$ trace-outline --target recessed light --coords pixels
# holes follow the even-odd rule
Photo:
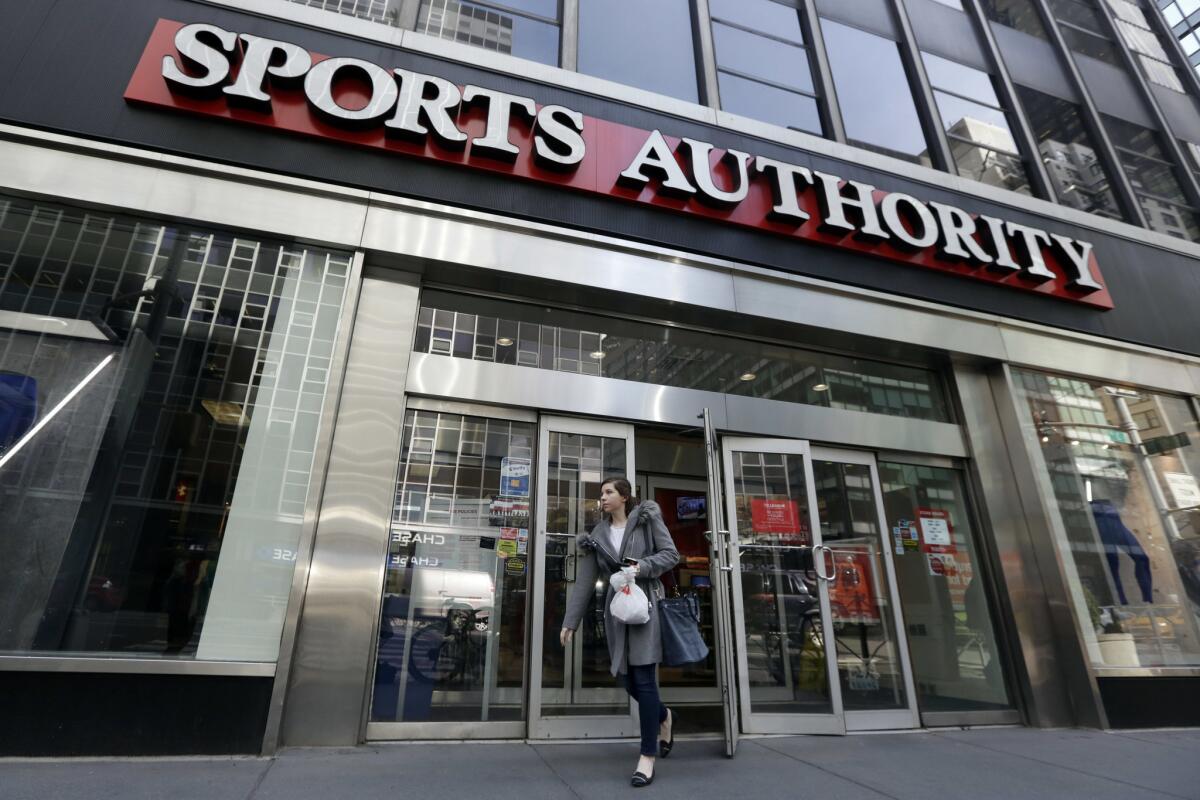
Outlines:
[[[1076,439],[1077,440],[1071,440],[1070,443],[1073,446],[1078,446],[1080,443],[1080,441]]]
[[[1048,443],[1050,439],[1051,438],[1047,435],[1043,435],[1040,440],[1044,443]]]
[[[606,354],[600,350],[596,350],[598,351],[593,351],[589,354],[591,358],[598,360],[604,358]]]
[[[824,392],[829,390],[829,386],[824,383],[819,383],[812,387],[813,391],[820,392]]]
[[[505,346],[505,347],[513,345],[513,339],[506,337],[501,337],[497,339],[497,344],[500,346]]]
[[[747,372],[740,375],[739,378],[740,381],[747,382],[752,381],[756,379],[756,374],[752,372]]]

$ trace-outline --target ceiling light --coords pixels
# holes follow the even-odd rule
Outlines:
[[[1051,438],[1047,435],[1043,435],[1040,440],[1044,443],[1048,443],[1050,439]]]
[[[739,378],[740,381],[747,382],[752,381],[756,379],[756,374],[752,372],[747,372],[740,375]]]
[[[501,337],[497,339],[497,345],[506,347],[513,345],[513,339],[506,337]]]
[[[602,350],[593,351],[589,354],[591,358],[598,360],[604,358],[606,354]]]
[[[813,391],[820,392],[824,392],[829,390],[828,384],[823,383],[819,383],[812,387]]]
[[[1076,439],[1070,441],[1071,446],[1078,446],[1080,443],[1080,441]]]

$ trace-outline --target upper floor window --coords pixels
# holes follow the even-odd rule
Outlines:
[[[560,31],[558,0],[509,0],[503,3],[483,3],[460,0],[421,0],[415,31],[493,51],[516,56],[553,66],[559,65]]]
[[[889,155],[930,166],[928,145],[920,123],[907,75],[895,41],[822,18],[821,28],[827,47],[829,62],[838,102],[849,143]]]
[[[1097,151],[1077,106],[1070,102],[1018,85],[1017,94],[1038,144],[1038,149],[1058,202],[1085,211],[1117,219],[1123,218],[1111,188],[1111,178],[1097,155]]]
[[[1034,5],[1032,0],[981,0],[981,5],[988,18],[992,21],[1039,38],[1045,39],[1049,38],[1042,21]]]
[[[725,110],[788,127],[821,134],[822,128],[813,77],[798,9],[770,0],[711,0],[712,29],[718,72],[721,107]]]
[[[1113,12],[1117,30],[1128,47],[1134,53],[1148,80],[1154,83],[1179,92],[1184,92],[1182,82],[1163,44],[1147,19],[1140,5],[1129,0],[1106,0]]]
[[[1059,24],[1059,28],[1068,47],[1075,52],[1107,62],[1115,66],[1121,66],[1117,45],[1111,38],[1106,25],[1100,14],[1091,3],[1085,0],[1049,0],[1049,5]]]
[[[699,98],[691,6],[689,0],[579,0],[579,19],[578,68],[580,72],[697,103]]]
[[[1200,241],[1200,220],[1183,187],[1181,179],[1164,148],[1158,132],[1102,114],[1103,121],[1139,202],[1149,228],[1179,238]]]
[[[1028,194],[1030,190],[1027,174],[1004,110],[987,73],[928,53],[921,53],[955,163],[960,174],[988,184]]]

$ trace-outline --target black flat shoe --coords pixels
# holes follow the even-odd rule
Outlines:
[[[654,779],[654,775],[648,776],[641,772],[635,772],[631,780],[631,786],[640,788],[650,785]]]
[[[674,738],[675,728],[678,720],[672,709],[667,709],[671,723],[671,738],[668,740],[659,740],[659,744],[660,748],[659,755],[662,759],[668,757],[672,750],[674,745]]]

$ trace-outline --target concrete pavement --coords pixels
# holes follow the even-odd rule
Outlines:
[[[636,791],[627,782],[637,756],[633,743],[526,744],[522,743],[431,743],[389,744],[347,749],[290,749],[270,758],[0,760],[0,800],[194,800],[309,800],[396,798],[506,800],[638,797],[702,799],[812,798],[816,800],[1010,800],[1200,800],[1200,731],[1112,731],[993,728],[837,737],[783,737],[744,739],[734,760],[724,758],[719,741],[681,740],[670,758],[660,762],[654,785]]]

